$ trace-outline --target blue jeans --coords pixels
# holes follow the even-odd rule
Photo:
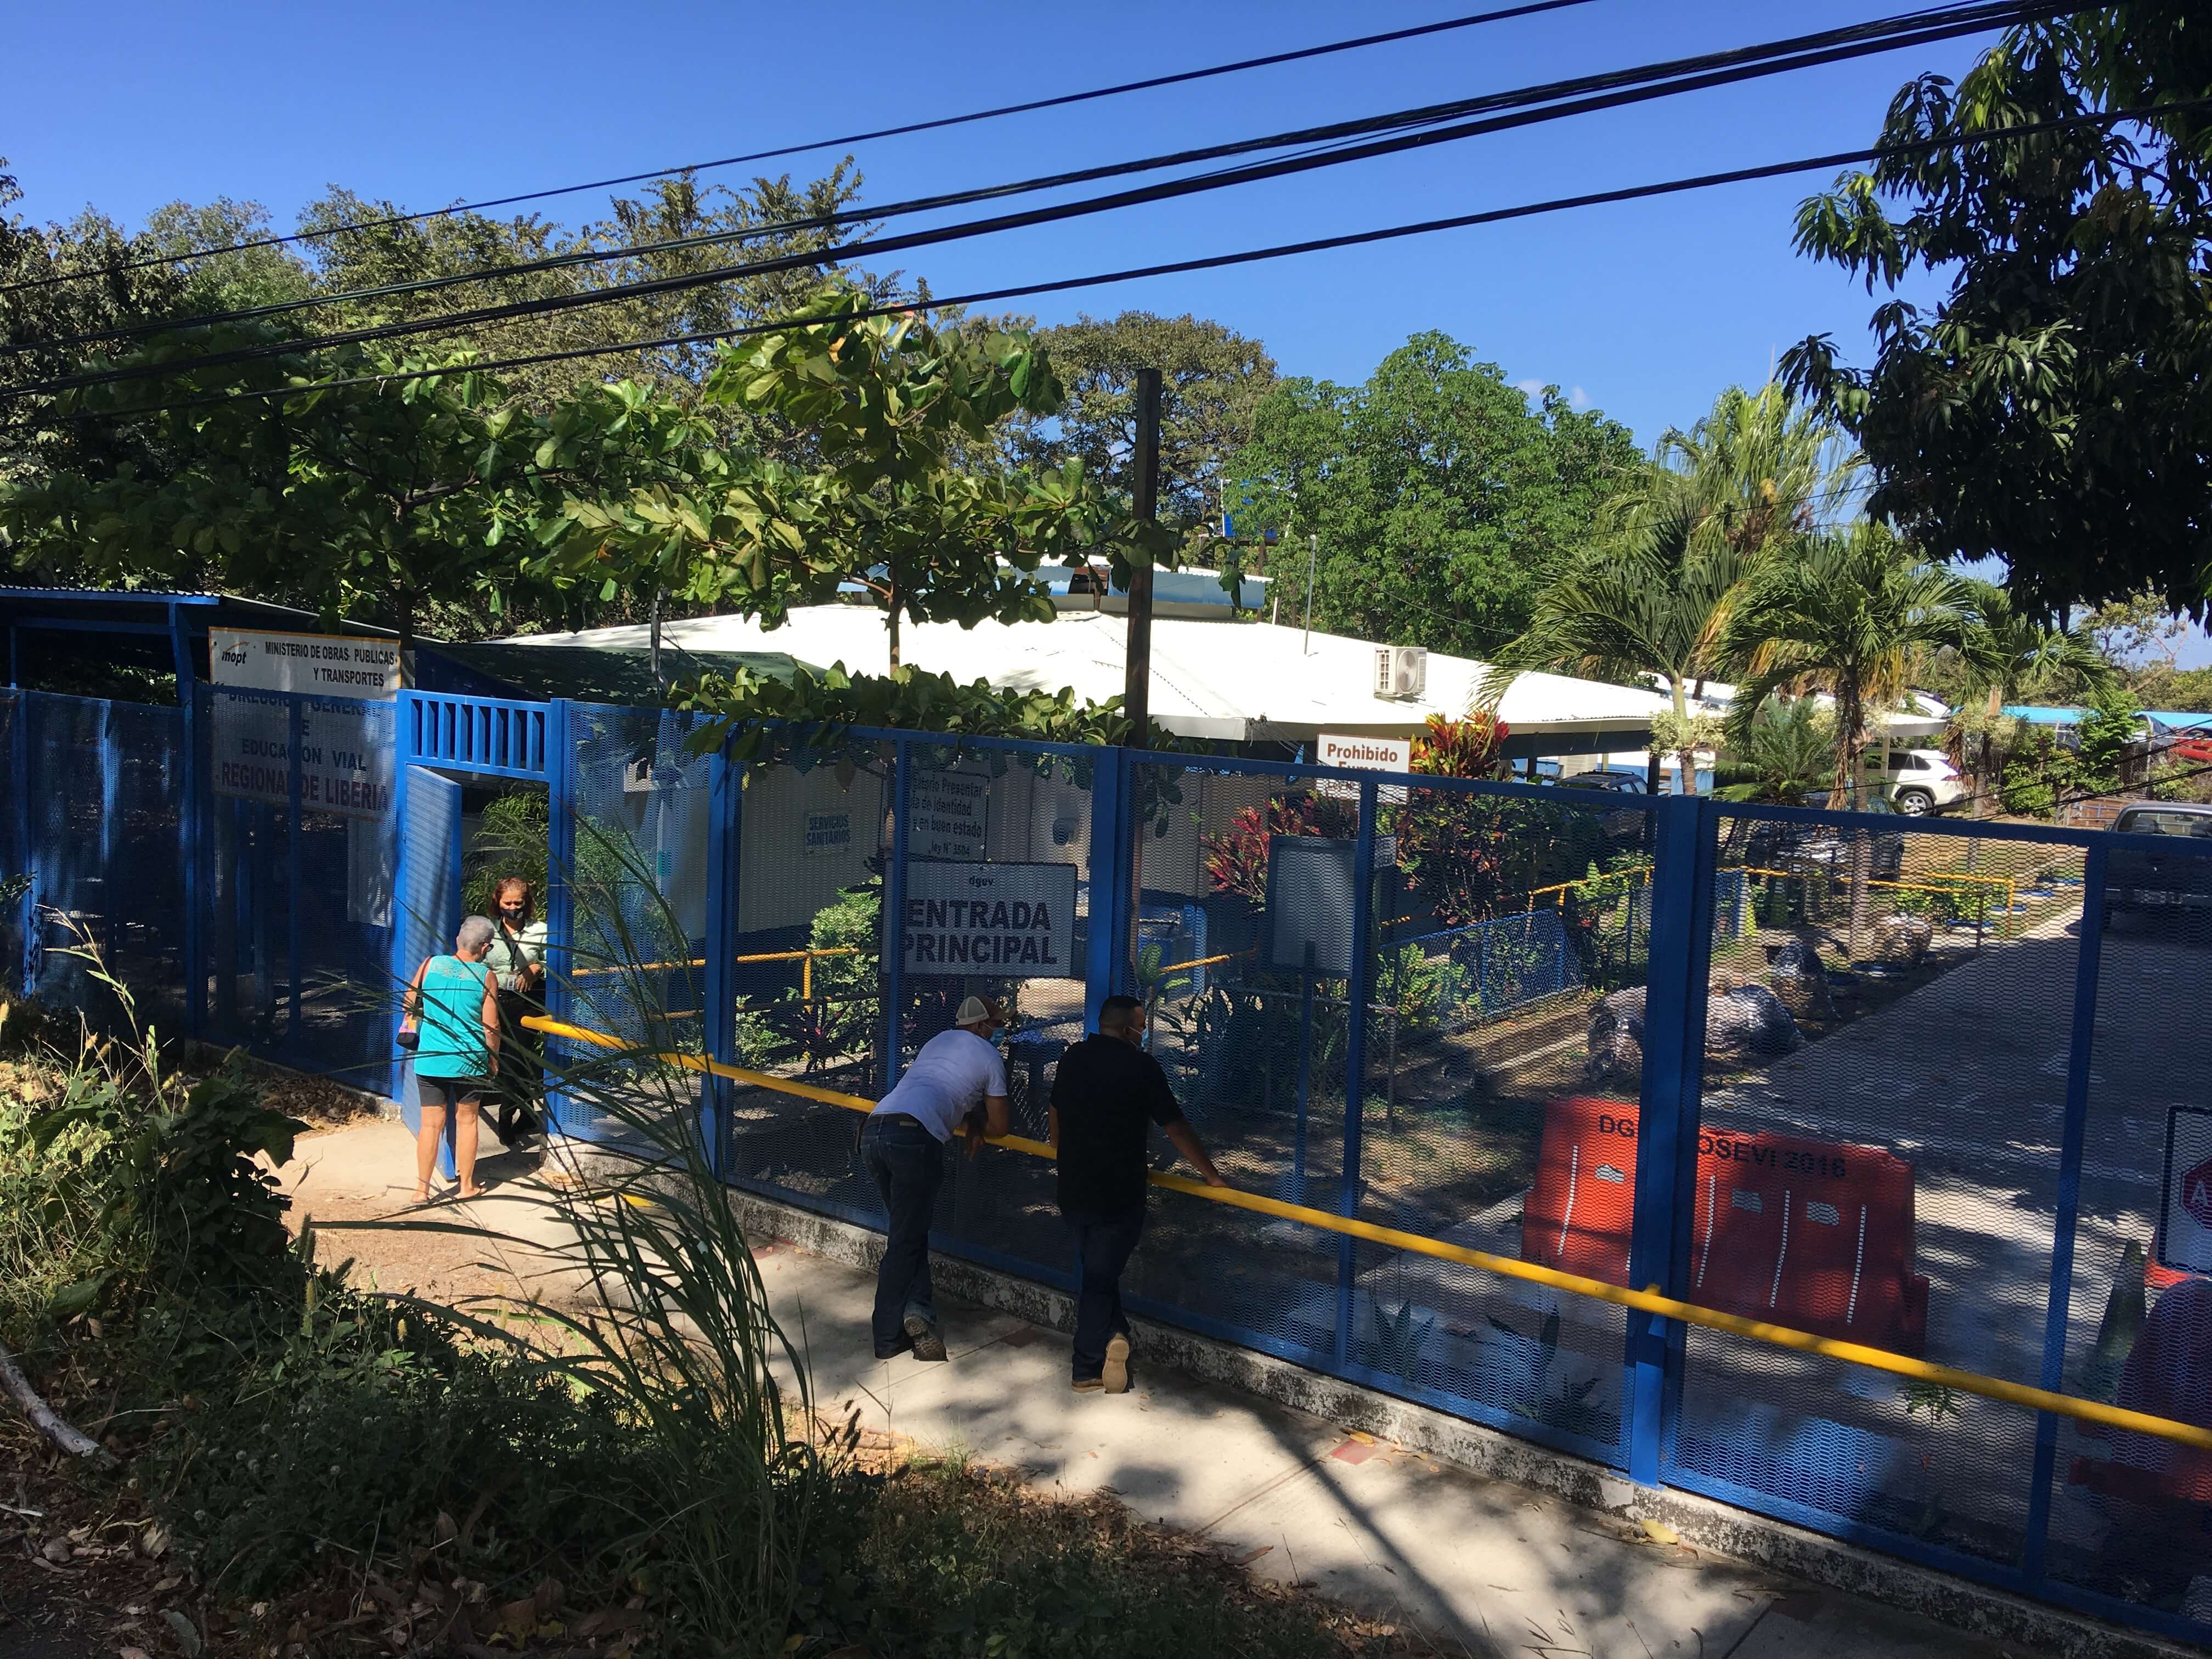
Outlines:
[[[1134,1208],[1115,1215],[1098,1216],[1063,1211],[1063,1218],[1076,1236],[1079,1285],[1073,1341],[1073,1378],[1079,1382],[1101,1377],[1109,1341],[1114,1334],[1128,1335],[1129,1328],[1121,1301],[1119,1279],[1140,1237],[1147,1213],[1141,1200]]]
[[[902,1115],[872,1115],[862,1129],[861,1149],[865,1163],[889,1212],[888,1239],[879,1268],[871,1327],[876,1356],[887,1358],[905,1347],[904,1319],[909,1313],[936,1325],[928,1255],[928,1234],[935,1202],[944,1176],[944,1147],[920,1122]]]

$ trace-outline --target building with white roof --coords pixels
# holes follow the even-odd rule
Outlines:
[[[1322,732],[1403,738],[1419,731],[1431,714],[1463,718],[1486,665],[1473,659],[1429,652],[1425,687],[1417,697],[1377,696],[1374,643],[1262,622],[1218,620],[1158,616],[1153,620],[1151,714],[1176,734],[1226,743],[1309,745]],[[1070,687],[1079,699],[1099,702],[1123,692],[1127,618],[1114,611],[1065,610],[1051,623],[903,623],[901,656],[907,665],[967,682],[981,678],[1000,688],[1053,692]],[[1644,748],[1651,717],[1668,700],[1647,690],[1532,672],[1514,679],[1499,707],[1512,757],[1589,755]],[[889,665],[883,613],[868,605],[832,605],[797,609],[773,630],[748,617],[720,617],[664,623],[662,641],[691,653],[783,653],[810,665],[880,674]],[[630,654],[648,649],[648,629],[642,624],[514,639],[512,646],[586,647]]]

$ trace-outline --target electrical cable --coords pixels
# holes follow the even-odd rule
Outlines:
[[[937,298],[870,306],[608,344],[578,347],[445,367],[292,383],[112,410],[59,412],[66,418],[112,420],[232,402],[313,395],[338,390],[499,370],[726,341],[816,325],[848,324],[881,316],[906,315],[956,306],[977,305],[1164,276],[1213,270],[1589,207],[1653,198],[1701,189],[1864,163],[1898,155],[2018,139],[2081,125],[2126,122],[2212,106],[2211,96],[1952,137],[1881,146],[1551,200],[1234,252]]]
[[[1756,76],[1747,73],[1708,80],[1687,79],[1703,73],[1766,64],[1765,74],[1785,73],[1838,60],[1817,54],[1856,43],[1870,50],[1895,50],[2066,9],[2063,4],[2037,5],[2027,0],[1973,0],[1808,35],[1271,135],[861,209],[605,249],[579,250],[510,264],[180,318],[155,320],[0,348],[7,356],[270,317],[311,308],[444,290],[457,286],[640,257],[838,228],[1292,146],[1313,146],[1304,155],[1281,158],[1281,164],[1334,165],[1364,158],[1331,148],[1376,133],[1415,131],[1479,113],[1546,105],[1572,98],[1655,86],[1650,96],[1671,95]],[[752,267],[728,266],[687,276],[696,286],[733,278]],[[1251,180],[1237,169],[1210,174],[1217,189]],[[580,303],[611,289],[556,297]],[[1589,112],[1564,106],[1551,118]],[[1808,54],[1802,62],[1779,62],[1792,53]],[[1443,143],[1473,132],[1431,138]]]
[[[138,364],[52,380],[14,389],[15,398],[128,380],[166,377],[184,372],[379,340],[464,329],[708,287],[742,278],[824,264],[858,252],[881,254],[992,234],[1218,190],[1632,104],[1983,31],[1992,12],[2014,16],[2064,8],[2008,3],[1973,8],[1973,18],[1794,55],[1495,118],[1436,127],[1328,151],[1265,161],[1218,173],[885,238],[595,290],[546,296],[470,311],[386,323],[299,340],[277,341],[173,362]],[[1426,110],[1387,118],[1435,118]],[[1343,125],[1355,130],[1371,130],[1371,121]],[[1333,134],[1338,129],[1322,129],[1300,137]]]
[[[1498,22],[1592,3],[1589,0],[1532,0],[1529,3],[1076,93],[727,157],[417,212],[350,222],[320,230],[252,240],[178,254],[150,256],[105,266],[96,271],[76,272],[0,285],[0,294],[103,276],[130,270],[327,238],[736,166],[1054,108]]]

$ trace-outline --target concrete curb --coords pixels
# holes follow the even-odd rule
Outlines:
[[[1137,1320],[1137,1350],[1146,1360],[1360,1431],[1482,1477],[1509,1481],[1618,1518],[1660,1522],[1698,1547],[1915,1613],[1979,1637],[2022,1645],[2058,1659],[2201,1659],[2203,1651],[1951,1577],[1687,1492],[1639,1487],[1618,1472],[1368,1388],[1170,1326]],[[741,1190],[731,1194],[749,1236],[781,1239],[821,1258],[872,1272],[882,1253],[881,1234]],[[1073,1330],[1073,1298],[1053,1287],[940,1253],[933,1256],[933,1276],[939,1291],[1062,1332]]]

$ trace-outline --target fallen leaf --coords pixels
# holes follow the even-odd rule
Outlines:
[[[187,1659],[198,1659],[204,1645],[200,1633],[189,1619],[180,1612],[171,1610],[164,1613],[163,1617],[169,1625]]]
[[[1272,1552],[1273,1546],[1261,1546],[1237,1559],[1237,1565],[1249,1565]]]
[[[579,1638],[586,1640],[635,1627],[644,1623],[645,1614],[641,1609],[629,1607],[603,1609],[588,1614],[576,1623],[574,1632]]]
[[[178,1588],[183,1583],[182,1577],[172,1575],[162,1578],[154,1586],[154,1593],[159,1595],[169,1593]]]
[[[1670,1527],[1656,1520],[1646,1517],[1639,1519],[1639,1525],[1647,1536],[1656,1542],[1664,1545],[1680,1545],[1682,1541],[1680,1534]]]
[[[150,1659],[145,1650],[135,1647],[126,1646],[120,1650],[119,1659]]]

